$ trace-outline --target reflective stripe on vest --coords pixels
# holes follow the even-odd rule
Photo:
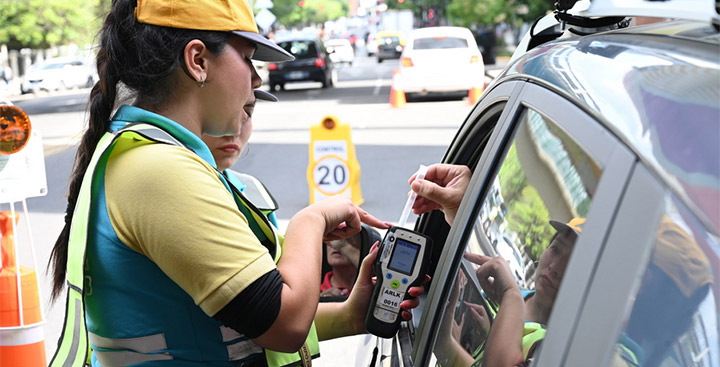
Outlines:
[[[184,147],[180,142],[165,131],[153,125],[141,123],[130,124],[114,133],[110,132],[104,134],[99,141],[84,175],[73,214],[73,218],[70,229],[66,267],[66,275],[68,288],[64,326],[58,342],[58,347],[49,365],[51,367],[81,367],[90,363],[90,343],[85,319],[84,290],[84,267],[88,238],[88,228],[92,198],[92,182],[99,162],[107,159],[112,151],[111,147],[120,136],[129,134],[135,138]],[[96,346],[95,355],[100,363],[106,365],[129,365],[148,361],[173,359],[168,353],[152,353],[163,348],[145,346],[138,348],[133,347],[144,338],[110,339],[92,335],[93,342]],[[254,234],[268,250],[276,263],[280,258],[282,237],[278,235],[266,217],[218,172],[218,176],[229,191],[233,193],[238,207],[246,217]],[[283,353],[267,351],[269,366],[312,365],[303,361],[300,353]],[[314,322],[305,345],[309,344],[312,358],[319,356],[319,345]],[[228,356],[240,356],[243,350],[248,350],[250,344],[256,345],[248,340],[228,346]],[[148,340],[157,342],[157,336],[150,336]],[[283,357],[273,357],[274,352]],[[111,347],[125,350],[110,350]]]

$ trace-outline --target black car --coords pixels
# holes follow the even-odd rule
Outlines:
[[[311,81],[321,82],[323,88],[333,87],[337,79],[336,71],[333,63],[330,58],[328,53],[321,40],[314,38],[294,38],[278,42],[278,45],[290,53],[295,56],[295,60],[282,63],[272,63],[268,64],[269,82],[271,90],[284,89],[285,84],[290,82]]]
[[[381,32],[377,38],[378,47],[377,56],[378,63],[380,63],[384,60],[389,59],[399,59],[404,47],[404,41],[399,32]]]

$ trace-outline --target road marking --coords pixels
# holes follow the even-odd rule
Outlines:
[[[376,80],[375,87],[373,93],[374,96],[377,96],[379,93],[383,83],[383,79],[379,78],[377,79]]]

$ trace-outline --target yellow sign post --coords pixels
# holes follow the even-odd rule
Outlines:
[[[340,195],[349,197],[357,205],[361,205],[363,201],[360,186],[360,167],[355,154],[355,150],[351,137],[351,129],[349,125],[342,123],[334,116],[326,116],[320,123],[310,127],[309,162],[307,173],[307,178],[310,190],[310,204],[331,196]]]

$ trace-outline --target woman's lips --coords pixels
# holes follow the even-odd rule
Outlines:
[[[233,153],[239,150],[239,145],[237,144],[232,143],[230,144],[226,144],[219,147],[219,149],[227,153]]]

